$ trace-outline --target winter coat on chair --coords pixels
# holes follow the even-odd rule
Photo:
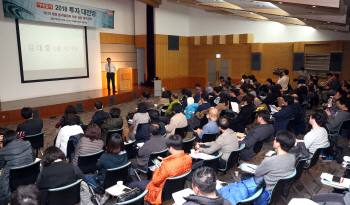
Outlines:
[[[253,177],[243,181],[237,183],[233,183],[221,188],[218,191],[224,198],[228,200],[233,204],[237,204],[238,201],[244,200],[254,195],[258,188],[267,186],[266,185],[266,184],[263,177],[261,176],[256,176],[258,177]],[[267,205],[269,201],[270,197],[270,195],[269,191],[265,188],[263,192],[259,198],[253,202],[254,204],[255,205]]]
[[[9,186],[9,174],[11,168],[17,167],[33,163],[36,157],[29,141],[23,141],[19,139],[15,139],[2,148],[0,150],[0,168],[2,171],[0,178],[0,204],[8,204],[11,199],[11,194]]]

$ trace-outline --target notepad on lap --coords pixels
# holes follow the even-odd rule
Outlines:
[[[271,112],[278,112],[278,111],[275,105],[269,105],[269,106],[271,110]]]
[[[238,111],[239,113],[239,108],[238,103],[234,102],[231,102],[232,111],[237,113]]]
[[[239,167],[241,170],[245,172],[254,174],[256,169],[256,168],[259,166],[248,163],[242,163]]]

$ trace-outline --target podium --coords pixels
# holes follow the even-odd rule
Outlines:
[[[132,68],[118,68],[115,75],[115,82],[116,90],[132,90],[133,86],[133,81]],[[107,87],[107,76],[106,78],[107,72],[103,71],[101,72],[102,82],[102,88],[106,89]],[[111,83],[110,81],[110,86],[112,86]],[[111,88],[112,90],[112,87]]]

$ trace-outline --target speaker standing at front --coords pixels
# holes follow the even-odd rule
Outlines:
[[[113,94],[117,92],[115,88],[115,78],[116,68],[114,64],[112,63],[111,62],[111,58],[107,58],[107,62],[109,62],[105,65],[105,69],[107,73],[107,84],[108,92],[110,92],[110,81],[112,81]]]

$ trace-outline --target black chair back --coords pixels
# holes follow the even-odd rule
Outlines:
[[[210,142],[215,141],[218,135],[218,133],[213,133],[215,134],[203,134],[201,142],[204,142],[202,143],[206,142]]]
[[[29,135],[24,137],[23,139],[24,141],[28,141],[30,142],[32,147],[35,150],[39,150],[37,149],[43,148],[44,142],[44,132],[40,132],[42,133],[39,133],[35,135]]]
[[[69,162],[70,162],[74,159],[71,158],[71,154],[75,152],[75,148],[73,144],[73,140],[69,139],[67,145],[67,152],[66,150],[67,154],[67,158],[69,158]]]
[[[211,167],[217,175],[218,171],[219,158],[222,156],[223,153],[219,153],[218,155],[211,159],[208,159],[204,160],[202,166],[205,167],[203,166]]]
[[[201,129],[203,129],[203,126],[207,124],[209,122],[207,117],[205,116],[201,119],[199,127]]]
[[[82,180],[80,178],[78,181],[72,184],[67,186],[54,189],[50,189],[48,190],[47,201],[43,204],[52,205],[74,205],[80,203],[80,185]]]
[[[281,198],[284,188],[285,184],[291,183],[296,173],[295,169],[294,171],[295,172],[288,176],[278,180],[273,189],[271,193],[270,203],[268,204],[275,203]]]
[[[179,191],[184,189],[186,178],[186,177],[191,171],[191,170],[187,173],[176,177],[168,178],[165,182],[162,191],[162,202],[172,199],[172,194]]]
[[[191,149],[193,149],[193,145],[194,141],[196,138],[197,137],[192,137],[191,139],[184,141],[183,142],[183,149],[185,153],[191,153]]]
[[[120,134],[121,137],[123,137],[123,133],[124,127],[121,128],[117,130],[110,130],[107,132],[106,141],[106,146],[108,143],[109,139],[112,134],[116,133]]]
[[[256,142],[256,143],[253,148],[254,153],[258,154],[261,150],[264,143],[264,140],[260,141]]]
[[[157,152],[151,153],[149,158],[147,167],[153,166],[155,164],[151,161],[157,158],[159,156],[163,158],[167,157],[167,155],[168,149],[164,149],[166,150],[163,150],[159,152]]]
[[[130,167],[131,162],[128,162],[128,163],[120,167],[106,170],[106,172],[104,182],[104,189],[108,189],[110,187],[114,186],[119,181],[123,181],[123,184],[127,184],[128,171],[129,165]]]
[[[292,184],[293,183],[299,180],[303,172],[303,169],[305,164],[307,160],[308,159],[300,159],[300,160],[296,162],[296,168],[295,166],[296,172],[296,174],[293,178]]]
[[[81,170],[83,174],[85,174],[94,173],[97,169],[96,164],[100,158],[104,151],[105,150],[101,150],[101,151],[92,154],[84,155],[80,155],[78,158],[78,166]]]
[[[309,169],[316,165],[319,159],[319,157],[321,153],[325,148],[318,148],[313,155],[309,163],[309,165],[308,169]]]
[[[244,150],[245,144],[242,144],[239,149],[232,151],[227,161],[227,165],[226,170],[230,170],[232,168],[238,163],[239,159],[240,152],[243,148]]]
[[[35,183],[40,172],[40,160],[34,162],[24,166],[16,167],[10,169],[9,178],[9,183],[10,191],[12,192],[16,190],[19,186],[24,185],[35,184]]]
[[[187,133],[188,125],[187,126],[181,127],[176,128],[175,130],[175,134],[176,134],[180,135],[183,139],[186,138]]]
[[[128,159],[132,159],[133,157],[133,147],[135,140],[134,141],[126,143],[125,142],[125,147],[127,154]]]

